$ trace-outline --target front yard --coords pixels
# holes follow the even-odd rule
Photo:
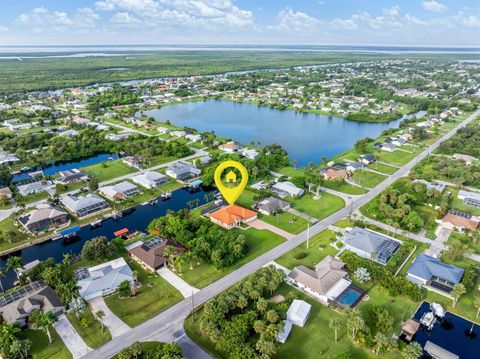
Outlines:
[[[21,332],[21,335],[26,339],[30,339],[32,343],[30,354],[33,359],[48,359],[52,358],[59,359],[71,359],[72,355],[66,347],[61,339],[58,335],[55,329],[50,328],[50,332],[52,337],[52,344],[49,343],[48,338],[44,331],[30,329],[26,329]]]
[[[307,194],[299,198],[294,198],[288,197],[285,199],[292,203],[292,207],[295,209],[319,220],[326,218],[344,207],[345,203],[342,198],[333,195],[325,192],[321,192],[321,198],[317,200],[313,199],[312,195]]]
[[[72,313],[66,313],[66,315],[73,326],[88,346],[93,349],[97,348],[111,340],[111,336],[109,331],[106,327],[102,330],[101,324],[94,316],[89,307],[87,307],[84,312],[80,317],[79,320],[76,315]],[[86,320],[89,326],[84,326],[81,324],[81,320]]]
[[[259,219],[272,225],[282,229],[290,233],[295,234],[299,234],[307,228],[309,222],[302,218],[288,212],[284,212],[274,215],[265,215],[259,214]]]
[[[368,188],[372,188],[374,187],[386,179],[387,179],[387,176],[381,175],[377,173],[369,171],[363,170],[358,170],[360,171],[355,171],[352,177],[355,183],[356,183],[361,186]]]

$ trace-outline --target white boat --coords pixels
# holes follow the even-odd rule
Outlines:
[[[122,212],[116,211],[112,213],[112,217],[116,219],[121,217],[123,216]]]
[[[90,226],[94,228],[100,226],[102,223],[102,219],[97,219],[99,220],[92,221],[90,224]]]
[[[161,196],[163,200],[164,199],[168,199],[171,198],[172,194],[171,192],[163,192]]]
[[[428,312],[423,314],[419,322],[429,330],[431,330],[433,327],[436,321],[436,318],[433,312]]]
[[[147,201],[144,202],[140,205],[144,206],[149,205],[149,202]]]
[[[441,319],[445,316],[446,312],[444,308],[438,303],[432,302],[430,307],[435,316]]]

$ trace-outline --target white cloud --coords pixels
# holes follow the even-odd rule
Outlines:
[[[400,11],[400,7],[397,5],[396,5],[389,8],[384,9],[383,12],[386,15],[391,16],[395,16],[399,15]]]
[[[317,19],[303,12],[297,11],[290,8],[285,8],[278,13],[279,25],[269,28],[289,31],[302,32],[309,32],[314,31],[319,29],[321,22]]]
[[[465,25],[469,27],[480,27],[480,18],[472,15],[469,16],[463,19],[464,26]]]
[[[140,25],[142,23],[141,20],[127,12],[117,12],[111,17],[110,21],[114,24],[121,25],[121,26],[136,27]]]
[[[437,13],[441,13],[447,10],[448,9],[445,5],[434,0],[431,0],[427,1],[423,1],[422,4],[422,8],[428,11],[434,12]]]

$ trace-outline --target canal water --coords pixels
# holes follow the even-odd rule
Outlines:
[[[31,262],[37,259],[42,260],[52,257],[57,261],[61,261],[64,253],[69,253],[73,255],[80,253],[84,243],[88,240],[98,236],[105,236],[110,239],[114,238],[113,232],[127,227],[131,231],[137,230],[141,231],[145,231],[151,221],[156,218],[165,215],[168,210],[178,211],[179,209],[189,208],[188,204],[190,201],[198,199],[198,206],[206,203],[205,195],[212,190],[203,189],[193,192],[185,188],[174,191],[171,198],[167,200],[158,199],[158,203],[154,205],[140,205],[134,208],[132,212],[124,215],[117,219],[110,219],[103,221],[102,226],[93,229],[88,225],[83,227],[77,234],[77,238],[71,241],[60,239],[53,241],[49,241],[34,245],[10,254],[13,256],[21,256],[24,264]],[[16,278],[13,271],[9,271],[5,277],[0,278],[5,290],[11,288]],[[5,267],[7,258],[3,256],[0,260],[0,266]]]
[[[56,162],[52,162],[47,164],[43,170],[44,175],[54,175],[62,171],[88,166],[96,164],[110,160],[118,159],[120,157],[116,154],[103,153],[105,154],[100,154],[74,161]],[[15,183],[26,180],[31,178],[28,172],[23,172],[18,174],[14,175],[11,182]]]
[[[208,100],[200,102],[193,102],[166,106],[159,109],[143,111],[143,114],[160,122],[170,121],[174,125],[191,127],[201,131],[214,131],[217,135],[233,139],[247,146],[252,141],[259,142],[263,145],[275,143],[282,145],[287,151],[291,161],[297,160],[299,166],[306,166],[310,162],[319,163],[323,156],[330,158],[351,148],[357,140],[366,137],[376,138],[386,129],[398,127],[400,123],[406,116],[388,123],[369,123],[352,121],[340,118],[288,110],[282,111],[275,109],[255,105],[222,100]]]

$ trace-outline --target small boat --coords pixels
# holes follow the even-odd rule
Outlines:
[[[172,194],[171,192],[163,192],[161,196],[163,200],[164,199],[168,199],[171,198]]]
[[[158,200],[156,199],[152,199],[154,200],[150,200],[148,203],[149,205],[153,205],[152,206],[157,204],[158,202]]]
[[[112,217],[115,219],[119,218],[123,216],[122,212],[121,212],[116,211],[112,213]]]
[[[109,213],[108,213],[104,215],[103,214],[103,219],[109,219],[113,217],[113,214]]]
[[[56,235],[50,239],[53,241],[55,241],[61,238],[62,238],[62,236],[57,234],[58,235]]]
[[[98,227],[102,225],[102,219],[97,219],[99,220],[96,220],[90,223],[90,227],[93,228],[94,228]]]
[[[444,308],[438,303],[432,302],[430,307],[432,311],[437,318],[441,319],[445,316],[446,312]]]
[[[148,202],[150,201],[146,201],[144,202],[140,205],[145,206],[151,204]]]
[[[433,312],[428,312],[423,314],[420,320],[420,323],[429,330],[431,330],[433,327],[436,321],[436,318]]]

